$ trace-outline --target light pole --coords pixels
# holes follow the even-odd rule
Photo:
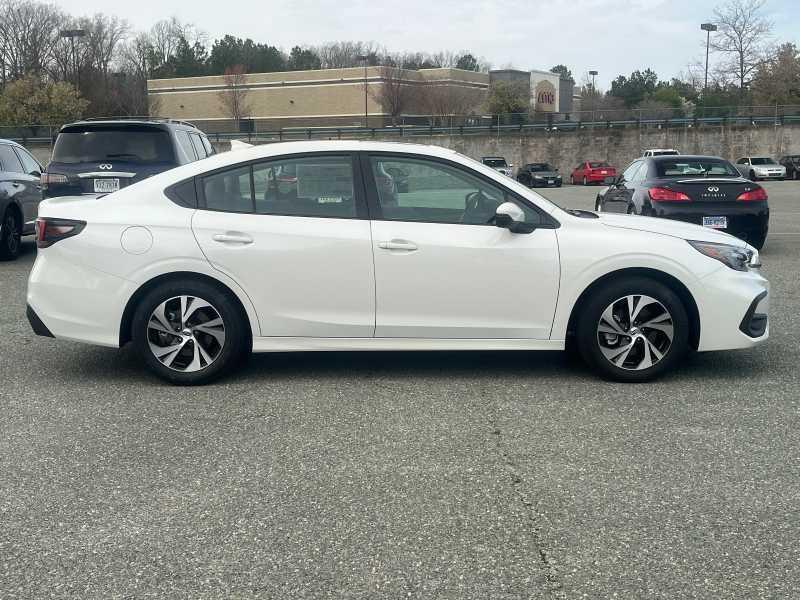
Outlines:
[[[367,67],[369,56],[367,55],[360,55],[355,58],[364,62],[364,127],[367,128],[368,126],[368,95],[367,88],[368,84],[367,73]]]
[[[717,25],[710,23],[701,23],[701,30],[706,31],[707,33],[706,58],[705,63],[705,73],[704,80],[703,97],[704,101],[707,92],[708,74],[709,55],[710,39],[710,33],[718,29]]]
[[[596,96],[597,95],[596,90],[595,77],[599,74],[597,70],[590,70],[589,73],[592,78],[592,123],[593,123],[592,127],[594,127],[595,114]]]
[[[86,36],[86,31],[82,29],[70,29],[66,30],[61,30],[59,33],[60,37],[69,39],[70,43],[72,59],[73,74],[75,79],[74,82],[76,89],[79,89],[79,75],[77,67],[75,51],[75,38],[80,38]]]

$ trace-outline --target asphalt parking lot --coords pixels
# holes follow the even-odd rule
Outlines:
[[[25,319],[25,283],[36,249],[28,239],[22,260],[0,266],[0,598],[633,598],[787,598],[800,596],[800,205],[800,182],[767,182],[772,211],[770,236],[762,254],[765,275],[771,280],[771,340],[767,346],[747,351],[695,355],[680,371],[653,384],[629,386],[603,382],[559,353],[327,353],[254,356],[244,371],[216,385],[192,389],[169,387],[148,376],[129,349],[111,350],[34,337]],[[561,205],[591,209],[597,188],[567,187],[542,192]]]

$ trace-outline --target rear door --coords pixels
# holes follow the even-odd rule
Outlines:
[[[194,215],[192,225],[197,240],[211,264],[237,281],[252,300],[257,310],[262,336],[362,338],[373,336],[375,323],[375,289],[370,230],[359,171],[355,168],[353,155],[337,153],[294,156],[238,165],[199,178],[200,208]],[[278,175],[288,170],[296,174],[292,182],[279,184]]]
[[[3,182],[4,191],[7,196],[14,199],[22,212],[22,224],[23,232],[31,231],[38,212],[38,204],[41,198],[39,178],[27,173],[13,146],[9,144],[0,144],[0,169],[4,173]]]

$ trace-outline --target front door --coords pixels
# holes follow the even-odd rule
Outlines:
[[[353,169],[353,157],[349,155],[307,155],[300,158],[278,159],[235,167],[203,177],[200,182],[202,208],[194,214],[192,226],[201,248],[212,265],[237,281],[253,301],[258,315],[262,336],[318,337],[371,337],[374,332],[375,303],[373,262],[369,222]]]
[[[371,189],[372,232],[376,279],[376,337],[486,339],[549,339],[557,299],[559,280],[559,259],[556,235],[553,229],[540,228],[528,234],[516,234],[492,224],[496,206],[505,201],[518,202],[531,222],[544,222],[549,218],[520,200],[502,186],[453,163],[407,156],[374,154],[362,163]]]

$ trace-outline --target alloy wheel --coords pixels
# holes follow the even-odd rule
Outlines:
[[[21,241],[21,233],[17,225],[15,216],[12,211],[6,215],[4,226],[8,233],[6,237],[6,245],[8,253],[13,256],[18,252]]]
[[[219,311],[207,301],[196,296],[184,295],[171,298],[159,304],[152,312],[147,324],[147,338],[150,349],[157,360],[170,369],[183,372],[195,372],[208,368],[220,355],[225,343],[225,325]]]
[[[674,335],[674,325],[672,315],[662,303],[652,297],[644,295],[628,295],[614,301],[604,310],[597,324],[597,343],[602,354],[613,365],[623,370],[638,371],[652,367],[663,359],[671,348]]]

